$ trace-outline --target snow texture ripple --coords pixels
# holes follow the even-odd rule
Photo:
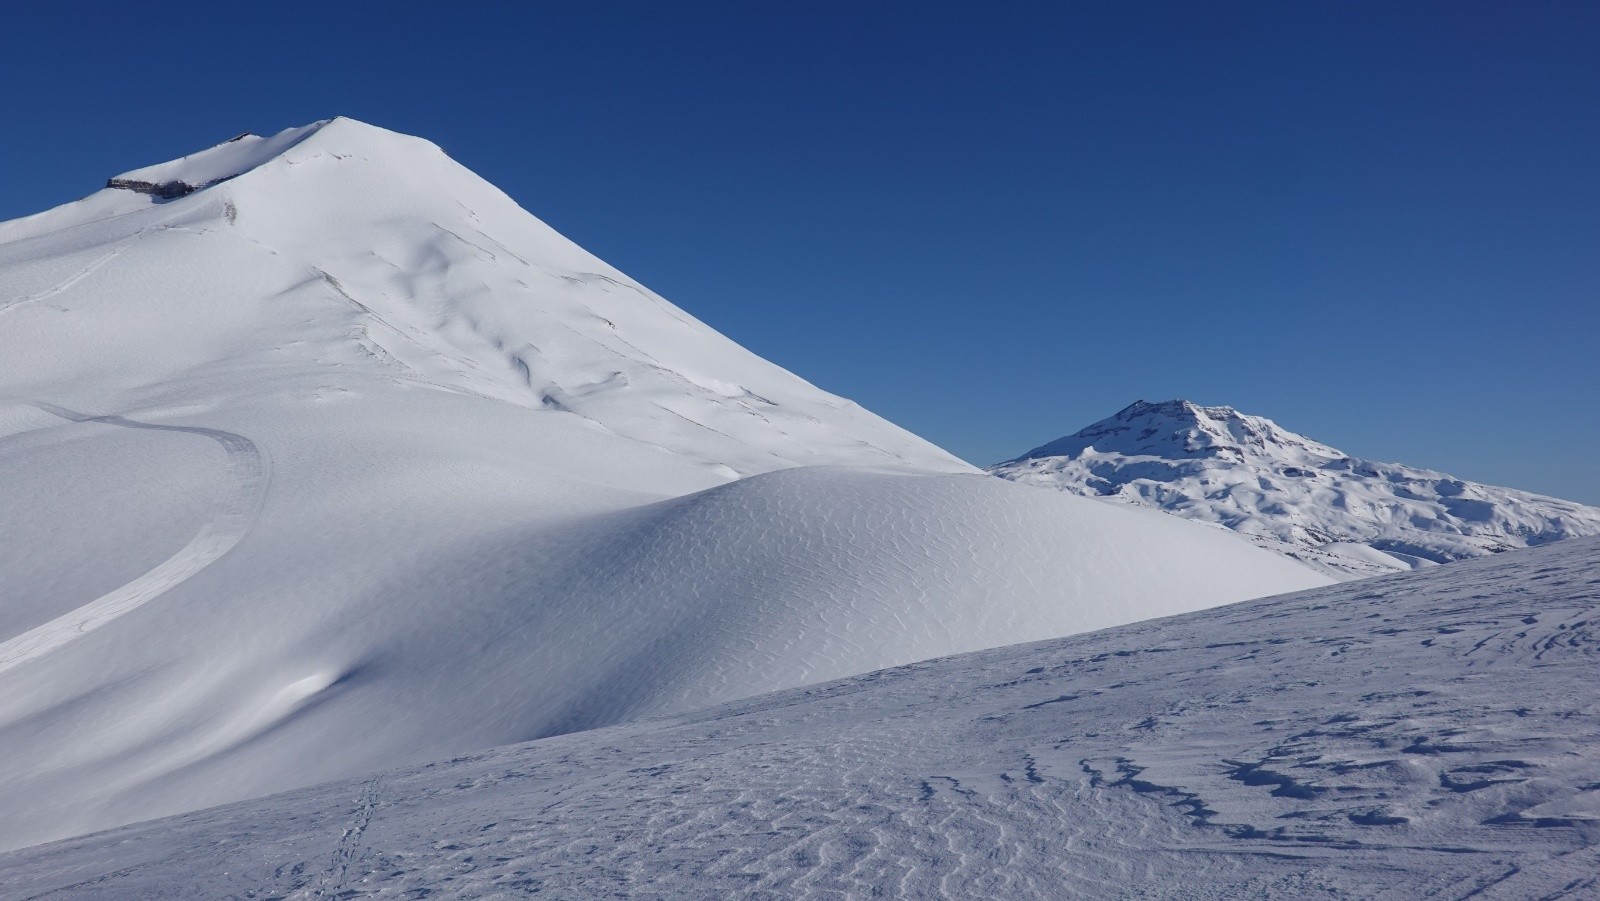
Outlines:
[[[48,845],[0,857],[5,898],[511,897],[544,892],[558,897],[945,898],[1594,898],[1600,891],[1600,649],[1600,540],[1592,538],[1256,601],[1069,638],[924,662],[689,713],[533,742]]]

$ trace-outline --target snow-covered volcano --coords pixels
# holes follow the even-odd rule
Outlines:
[[[106,190],[55,210],[0,225],[7,338],[43,331],[49,340],[8,344],[4,387],[14,394],[94,377],[81,393],[56,399],[99,410],[118,404],[107,392],[136,386],[143,404],[204,375],[253,369],[247,387],[258,393],[265,379],[351,372],[396,385],[448,390],[522,408],[571,412],[597,428],[697,461],[723,479],[789,465],[837,462],[903,464],[953,473],[970,468],[920,439],[756,357],[556,233],[429,143],[344,118],[261,137],[245,136],[175,161],[122,174]]]
[[[183,159],[126,173],[84,200],[0,226],[0,761],[0,846],[14,846],[399,764],[692,707],[960,651],[1058,635],[1322,583],[1322,576],[1216,530],[994,480],[902,429],[751,354],[556,233],[428,142],[339,118],[265,138],[245,136]]]
[[[1270,420],[1222,406],[1203,406],[1177,399],[1161,403],[1138,401],[1107,419],[990,468],[990,472],[1018,482],[1158,509],[1236,530],[1263,547],[1278,550],[1337,575],[1358,576],[1435,564],[1600,532],[1600,509],[1554,498],[1462,480],[1434,471],[1359,459],[1285,429]]]

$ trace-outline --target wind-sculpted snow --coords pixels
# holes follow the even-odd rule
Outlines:
[[[571,731],[951,653],[1118,624],[1169,612],[1176,597],[1189,610],[1270,592],[1273,585],[1317,583],[1315,574],[1287,562],[1275,568],[1245,554],[1230,536],[1185,528],[1166,531],[1167,518],[1041,494],[983,476],[915,474],[818,467],[778,471],[647,507],[561,525],[554,538],[518,539],[489,555],[540,561],[536,567],[511,567],[491,586],[468,591],[478,597],[547,598],[537,629],[562,637],[516,667],[541,679],[520,689],[521,735]],[[464,570],[441,566],[420,591],[477,585],[481,548]],[[404,681],[440,679],[420,660],[406,664]],[[518,631],[491,639],[492,654],[508,643],[527,648],[528,635]]]
[[[1600,893],[1600,705],[1591,689],[1600,670],[1600,539],[1580,540],[1427,570],[1350,583],[1069,638],[925,662],[671,717],[563,736],[62,842],[0,857],[8,898],[245,897],[704,897],[1307,898],[1588,898]]]
[[[177,189],[106,189],[70,205],[0,226],[0,398],[0,457],[0,848],[10,848],[432,758],[704,705],[944,654],[1058,635],[1323,583],[1325,578],[1218,531],[989,479],[913,435],[754,356],[560,236],[427,142],[337,119],[265,139],[246,138],[118,178]]]
[[[1156,509],[1233,529],[1263,547],[1282,552],[1344,578],[1410,569],[1580,536],[1600,534],[1600,509],[1554,498],[1457,479],[1443,473],[1359,459],[1284,429],[1270,420],[1224,407],[1202,407],[1183,400],[1154,404],[1141,401],[1098,423],[990,469],[991,473],[1019,482]]]
[[[124,616],[91,633],[73,631],[11,672],[0,710],[0,802],[16,814],[0,825],[0,837],[14,846],[392,765],[675,711],[950,653],[1063,634],[1270,592],[1275,586],[1317,584],[1316,574],[1236,541],[1150,512],[1121,510],[972,475],[910,474],[827,468],[788,469],[644,507],[520,522],[512,515],[517,497],[557,496],[556,487],[490,476],[479,483],[510,494],[510,505],[476,507],[489,521],[470,529],[448,508],[407,528],[394,505],[367,504],[377,523],[360,558],[344,559],[352,525],[335,509],[309,513],[317,487],[298,484],[282,466],[252,543],[181,580],[168,580],[144,617]],[[89,604],[51,621],[76,623]]]

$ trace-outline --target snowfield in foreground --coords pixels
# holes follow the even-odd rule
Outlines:
[[[1148,507],[1232,529],[1260,546],[1281,552],[1337,577],[1350,578],[1410,569],[1600,533],[1600,508],[1521,491],[1462,480],[1440,472],[1360,459],[1292,432],[1263,417],[1178,400],[1160,403],[1136,402],[1115,415],[988,470],[1010,480],[1134,506]]]
[[[1213,529],[994,480],[900,428],[753,355],[565,239],[427,142],[340,118],[265,138],[244,137],[186,158],[126,173],[87,199],[0,226],[0,694],[0,848],[12,848],[414,762],[692,708],[946,654],[1050,637],[1325,583],[1320,575]]]
[[[0,856],[5,898],[517,897],[540,890],[558,897],[745,897],[1244,898],[1588,898],[1600,893],[1600,538],[1292,594],[1070,638],[935,660],[685,714],[568,735],[145,824]]]

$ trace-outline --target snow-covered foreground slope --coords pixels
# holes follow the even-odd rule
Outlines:
[[[931,661],[687,714],[579,733],[192,814],[0,856],[4,898],[515,897],[542,891],[560,897],[1256,898],[1588,898],[1600,893],[1600,640],[1600,539],[1582,539],[1444,567],[1349,583],[1070,638]]]
[[[391,766],[692,707],[944,654],[1063,634],[1321,583],[1322,577],[1214,530],[992,480],[897,427],[748,353],[567,241],[427,143],[344,119],[260,139],[248,138],[114,179],[120,186],[0,229],[0,695],[0,847],[13,847]]]
[[[1461,480],[1439,472],[1359,459],[1284,429],[1268,419],[1223,407],[1204,407],[1182,400],[1159,403],[1137,402],[1109,418],[989,470],[1013,481],[1160,510],[1233,529],[1261,546],[1276,550],[1345,579],[1408,569],[1600,533],[1600,508],[1515,490]]]

